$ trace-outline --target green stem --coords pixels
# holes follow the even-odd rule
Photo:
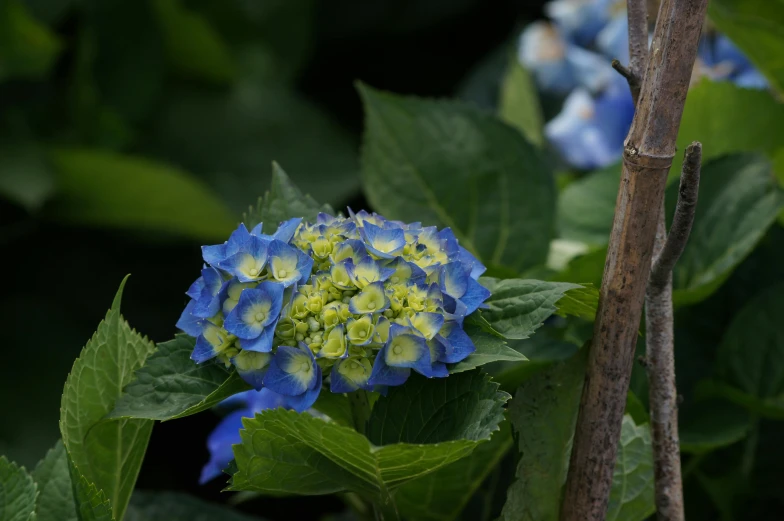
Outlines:
[[[751,419],[751,427],[744,446],[744,450],[741,465],[741,475],[745,478],[750,477],[755,463],[757,446],[759,439],[759,418],[755,414]]]
[[[349,401],[350,401],[355,430],[359,433],[365,435],[367,423],[369,419],[371,411],[371,407],[367,391],[360,389],[348,394]]]

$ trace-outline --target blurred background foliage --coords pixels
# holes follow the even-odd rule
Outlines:
[[[497,266],[493,274],[600,283],[620,172],[618,164],[589,173],[568,169],[545,142],[543,123],[558,114],[564,99],[537,92],[528,73],[511,56],[524,23],[541,17],[544,1],[409,0],[0,0],[0,247],[7,267],[0,305],[5,354],[0,369],[0,453],[31,468],[58,437],[57,420],[63,383],[74,359],[103,316],[122,276],[133,273],[122,307],[129,322],[156,342],[170,339],[200,258],[200,245],[224,240],[241,215],[269,185],[272,160],[278,161],[301,188],[326,204],[407,213],[423,211],[385,194],[382,182],[365,190],[375,208],[362,195],[359,157],[365,117],[355,81],[392,92],[431,97],[458,96],[501,118],[550,153],[537,168],[555,171],[558,193],[535,198],[542,230],[535,231],[537,258],[526,264],[524,273]],[[782,320],[784,238],[781,187],[784,177],[784,121],[780,99],[784,9],[764,0],[713,0],[710,17],[765,73],[772,90],[747,90],[731,84],[703,80],[690,91],[678,148],[697,138],[704,143],[706,161],[698,213],[691,241],[675,273],[677,375],[682,402],[681,432],[689,520],[777,519],[784,506],[784,426],[784,334]],[[199,470],[208,458],[204,440],[219,418],[206,414],[156,426],[139,481],[139,488],[183,491],[224,502],[219,481],[198,487]],[[533,337],[514,346],[532,360],[523,365],[497,364],[490,371],[511,393],[538,368],[571,356],[590,335],[590,324],[555,319]],[[313,519],[345,509],[339,499],[254,498],[239,507],[272,519]],[[463,519],[481,519],[504,504],[504,489],[514,472],[516,454],[512,450],[472,498]],[[628,410],[644,422],[647,393],[645,370],[636,366]],[[676,169],[667,195],[670,212],[677,195]],[[405,175],[406,165],[387,165],[386,171]],[[457,153],[454,167],[469,170]],[[438,172],[447,185],[450,172]]]

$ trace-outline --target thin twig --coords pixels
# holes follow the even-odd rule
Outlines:
[[[576,427],[561,513],[561,521],[603,521],[606,514],[640,319],[650,273],[654,242],[660,216],[667,176],[675,151],[675,144],[707,6],[707,0],[662,0],[649,59],[637,102],[636,112],[624,149],[623,170],[600,294],[600,301]],[[647,29],[643,49],[647,52]],[[631,52],[633,62],[640,53]]]
[[[682,169],[677,206],[671,227],[665,243],[660,253],[654,257],[649,284],[655,287],[659,287],[665,283],[666,276],[671,272],[684,249],[690,234],[696,209],[699,187],[702,146],[700,142],[693,142],[686,148]]]

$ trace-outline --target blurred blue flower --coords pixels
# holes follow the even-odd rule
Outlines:
[[[203,484],[219,476],[229,464],[233,458],[232,445],[241,443],[240,432],[242,425],[242,418],[251,418],[261,411],[281,407],[290,409],[289,398],[265,388],[260,391],[252,390],[237,394],[222,402],[219,407],[226,409],[232,409],[220,422],[207,439],[207,447],[211,457],[202,470],[199,483]]]
[[[525,28],[519,39],[518,59],[533,75],[539,88],[547,93],[566,97],[561,113],[547,124],[545,132],[551,144],[571,167],[591,169],[608,165],[619,159],[634,112],[632,100],[624,81],[611,67],[611,60],[617,59],[626,65],[629,59],[626,3],[622,0],[554,0],[545,5],[545,12],[551,21],[537,21]],[[709,34],[702,39],[692,80],[707,77],[716,81],[730,81],[745,88],[767,88],[768,82],[731,41],[723,35]]]

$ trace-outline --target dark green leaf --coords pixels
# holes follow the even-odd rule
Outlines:
[[[700,193],[695,216],[695,220],[688,243],[673,273],[674,299],[676,305],[690,304],[702,300],[714,292],[727,278],[734,269],[754,248],[776,218],[782,206],[782,198],[768,161],[750,155],[737,155],[715,160],[703,166],[700,184]],[[677,199],[677,186],[671,185],[667,192],[667,203],[672,209]]]
[[[370,204],[388,218],[423,221],[427,225],[450,226],[461,244],[478,255],[488,265],[502,266],[519,272],[545,262],[553,233],[555,190],[551,173],[537,150],[512,128],[469,106],[452,101],[433,101],[393,95],[360,86],[366,114],[366,126],[362,156],[364,185]]]
[[[561,193],[558,200],[558,222],[559,236],[563,238],[597,246],[605,246],[608,242],[614,214],[615,206],[621,175],[621,164],[615,164],[592,173],[580,179],[569,184]],[[580,282],[590,282],[581,278]]]
[[[270,185],[270,165],[274,160],[285,166],[294,181],[308,193],[316,195],[320,201],[340,205],[358,192],[359,180],[356,158],[356,146],[349,135],[318,107],[289,89],[278,85],[256,85],[240,81],[236,86],[225,92],[185,90],[172,92],[147,137],[147,149],[158,156],[180,166],[201,177],[238,213],[246,210]]]
[[[354,428],[354,422],[351,403],[345,394],[340,394],[329,392],[322,392],[313,406],[313,409],[327,416],[333,421],[344,426]]]
[[[635,424],[640,425],[645,423],[649,423],[650,420],[648,412],[642,401],[633,392],[629,391],[627,395],[625,414],[629,415],[634,420]]]
[[[779,283],[763,291],[736,314],[725,334],[718,351],[717,360],[718,371],[723,381],[752,397],[764,400],[771,400],[781,405],[784,413],[784,320],[784,300],[782,296],[784,289],[784,284]]]
[[[529,72],[521,66],[515,54],[510,61],[501,86],[499,108],[499,118],[521,131],[528,141],[538,146],[542,146],[544,142],[542,116],[536,86]]]
[[[608,521],[643,521],[655,512],[653,459],[650,430],[648,424],[638,426],[630,416],[626,415],[623,419],[620,439],[606,519]]]
[[[518,439],[520,453],[515,482],[509,487],[501,518],[506,521],[556,521],[559,516],[561,501],[561,489],[565,481],[583,382],[587,348],[566,361],[557,363],[533,376],[521,385],[509,407],[509,417]]]
[[[784,4],[779,0],[715,0],[709,3],[709,13],[711,20],[722,33],[726,34],[765,75],[780,92],[784,92],[784,65],[781,60],[781,50],[784,45]]]
[[[682,452],[697,454],[706,453],[736,443],[744,438],[751,427],[750,417],[747,411],[740,407],[721,399],[712,399],[700,400],[687,408],[681,409],[679,416],[679,439]]]
[[[559,309],[559,303],[569,291],[579,290],[573,299],[569,299],[561,310],[566,313],[575,312],[581,314],[585,311],[588,300],[585,293],[585,287],[576,284],[564,282],[549,282],[536,280],[510,279],[501,280],[484,277],[480,279],[481,284],[491,291],[491,295],[485,303],[490,308],[482,311],[482,315],[494,329],[509,339],[524,339],[529,337],[542,325],[544,321]]]
[[[166,165],[143,159],[91,150],[59,149],[52,154],[58,182],[59,196],[47,215],[59,221],[96,226],[167,232],[207,240],[224,241],[236,223],[226,208],[207,188],[184,172]]]
[[[70,471],[71,479],[73,483],[73,494],[76,502],[79,521],[116,521],[112,511],[112,504],[104,492],[96,487],[96,485],[88,480],[71,461],[70,463]]]
[[[107,418],[141,418],[165,421],[184,417],[209,409],[228,397],[251,388],[237,373],[218,363],[196,364],[190,357],[195,344],[195,339],[181,333],[173,340],[159,344],[156,350],[135,374],[135,378],[125,389]]]
[[[476,347],[476,351],[470,355],[464,360],[451,366],[449,370],[452,374],[470,370],[489,363],[502,361],[515,362],[523,362],[527,360],[525,356],[508,346],[503,338],[483,330],[475,324],[465,323],[464,329],[471,339]]]
[[[388,397],[379,399],[374,408],[368,426],[368,436],[377,443],[393,442],[380,447],[372,446],[369,439],[350,428],[309,416],[280,409],[265,411],[253,418],[244,420],[245,429],[241,431],[242,443],[234,446],[237,471],[232,479],[231,490],[246,490],[270,493],[324,494],[350,490],[380,502],[389,501],[389,491],[467,456],[483,441],[488,439],[503,418],[503,404],[508,396],[486,377],[476,372],[454,375],[444,379],[413,378],[404,386],[391,389]],[[407,417],[401,416],[406,410],[411,414]],[[414,418],[416,414],[428,415]]]
[[[34,480],[25,469],[8,460],[5,456],[0,456],[0,518],[4,521],[35,521],[35,514],[36,498],[38,491]]]
[[[32,474],[39,491],[36,507],[37,516],[36,521],[77,521],[77,516],[67,454],[62,441],[58,440],[54,447],[48,451],[44,459],[39,462]]]
[[[397,490],[394,497],[399,510],[405,519],[413,521],[450,521],[457,518],[474,493],[513,445],[509,422],[503,422],[499,431],[494,432],[489,442],[481,443],[471,455],[428,475],[405,484]]]
[[[50,198],[55,191],[54,177],[39,148],[35,145],[14,143],[7,145],[0,145],[0,195],[23,206],[29,211],[34,211],[40,208],[46,200]]]
[[[372,444],[382,446],[397,443],[428,444],[451,440],[487,440],[503,418],[503,405],[511,397],[507,394],[498,390],[498,384],[492,382],[489,376],[477,370],[451,375],[447,378],[429,379],[414,373],[404,385],[391,388],[386,396],[379,399],[373,408],[367,427],[367,437]]]
[[[0,5],[0,81],[12,78],[27,78],[34,79],[43,77],[49,71],[61,49],[61,45],[56,35],[49,31],[47,27],[41,24],[28,13],[24,2],[17,0],[4,0]]]
[[[108,496],[111,510],[121,520],[131,495],[154,423],[150,420],[126,419],[100,423],[102,419],[112,410],[123,389],[132,379],[135,371],[140,368],[154,348],[154,344],[131,329],[120,313],[120,303],[126,278],[119,289],[111,308],[75,362],[64,387],[61,404],[60,427],[62,438],[73,464],[71,475],[74,479],[74,469],[83,479],[84,483],[75,482],[75,490],[81,494],[80,509],[85,501],[96,507]]]
[[[250,516],[237,512],[226,506],[208,502],[186,494],[167,492],[150,492],[136,491],[132,497],[130,505],[124,521],[261,521],[260,518]]]
[[[280,222],[299,216],[312,223],[320,212],[334,215],[334,210],[328,205],[321,205],[312,197],[308,194],[304,194],[291,180],[283,169],[277,163],[273,162],[272,169],[272,181],[270,189],[264,193],[264,197],[260,197],[256,206],[250,208],[248,212],[243,214],[243,221],[250,229],[259,223],[264,223],[264,233],[273,234]]]
[[[178,0],[160,0],[153,3],[163,34],[168,57],[175,68],[185,76],[221,84],[230,82],[235,77],[235,68],[230,52],[219,35],[215,32],[206,19],[199,14],[184,8]]]

